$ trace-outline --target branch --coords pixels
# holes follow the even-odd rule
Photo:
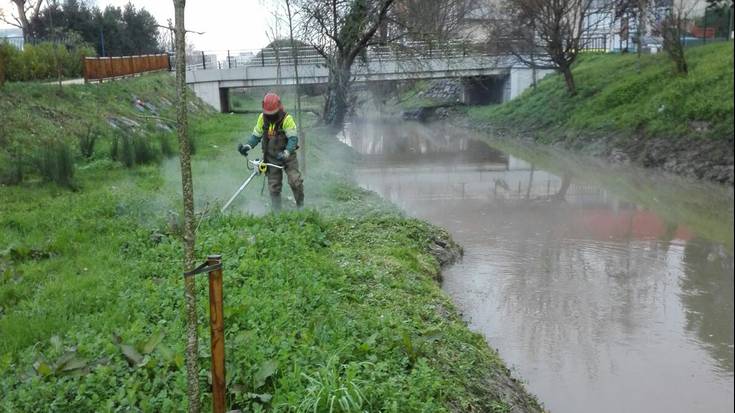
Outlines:
[[[175,28],[169,26],[159,25],[161,24],[156,24],[156,27],[163,28],[171,31],[175,31]],[[187,30],[184,31],[187,33],[192,33],[200,35],[204,35],[205,33],[206,32],[201,32],[187,29]]]
[[[350,51],[347,57],[347,63],[351,64],[359,53],[367,46],[367,44],[376,32],[385,19],[388,11],[395,0],[385,0],[378,14],[377,18],[373,24]]]

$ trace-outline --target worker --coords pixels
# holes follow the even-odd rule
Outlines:
[[[298,139],[295,122],[292,116],[285,112],[279,96],[274,93],[267,93],[264,97],[262,104],[262,112],[259,116],[251,136],[246,144],[238,143],[238,151],[245,157],[262,139],[262,147],[264,162],[282,165],[284,169],[269,167],[266,171],[273,212],[281,210],[281,196],[283,173],[285,171],[298,208],[303,206],[304,199],[303,180],[299,170],[296,154],[298,147]]]

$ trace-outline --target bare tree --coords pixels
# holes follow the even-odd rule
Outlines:
[[[184,215],[184,265],[185,271],[193,269],[195,265],[195,223],[192,174],[191,167],[191,150],[188,132],[186,71],[186,58],[178,58],[186,55],[185,4],[187,0],[173,0],[175,11],[176,81],[177,103],[177,129],[180,151],[180,165],[181,169]],[[187,276],[184,281],[185,285],[186,327],[187,342],[186,348],[187,383],[188,409],[189,413],[198,413],[200,409],[200,395],[198,375],[198,340],[196,302],[196,285],[193,276]]]
[[[359,56],[364,54],[369,46],[374,44],[373,38],[386,21],[389,12],[395,0],[298,0],[302,23],[302,39],[325,58],[330,75],[327,97],[324,110],[324,119],[326,124],[336,127],[342,126],[348,108],[348,93],[352,78],[352,65]]]
[[[21,29],[22,30],[25,41],[30,41],[32,36],[31,29],[31,21],[39,15],[44,0],[10,0],[16,7],[16,12],[8,18],[4,13],[0,13],[0,20],[10,25]]]
[[[294,68],[297,112],[297,128],[298,134],[301,139],[301,167],[302,172],[306,172],[305,133],[302,127],[301,92],[301,87],[299,73],[298,46],[295,41],[294,34],[295,29],[294,24],[295,17],[294,15],[294,11],[291,6],[291,0],[285,0],[286,13],[289,31],[289,36],[291,47]]]
[[[663,48],[667,53],[673,64],[675,74],[687,76],[688,72],[688,66],[685,55],[682,39],[685,35],[687,26],[690,20],[691,14],[699,4],[699,1],[673,0],[670,7],[665,11],[665,15],[658,23],[655,27],[656,31],[663,38]]]
[[[389,22],[397,25],[402,30],[406,31],[408,36],[415,39],[452,40],[462,39],[468,36],[468,22],[474,17],[480,17],[482,13],[481,9],[486,3],[479,0],[396,0],[392,13],[389,17]]]
[[[527,66],[539,69],[552,69],[561,73],[564,77],[567,89],[570,95],[576,95],[577,91],[571,68],[578,55],[586,46],[591,37],[598,29],[607,12],[604,6],[592,0],[505,0],[502,9],[503,19],[497,20],[491,32],[495,42],[504,51],[512,53],[517,59]]]
[[[627,27],[627,24],[632,16],[635,20],[635,35],[634,43],[636,44],[637,60],[637,71],[640,72],[640,66],[643,43],[643,37],[646,31],[646,23],[650,18],[650,9],[652,0],[616,0],[614,3],[614,17],[616,21],[620,22],[621,32],[621,37],[623,34],[623,27]]]

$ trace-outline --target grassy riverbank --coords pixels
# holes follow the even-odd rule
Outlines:
[[[479,411],[501,412],[535,410],[535,404],[479,335],[470,332],[436,282],[440,270],[437,257],[457,250],[444,231],[405,216],[373,194],[357,189],[349,178],[351,152],[341,144],[314,131],[308,144],[307,211],[258,216],[247,212],[264,208],[259,181],[238,201],[238,212],[220,216],[218,206],[247,174],[234,146],[250,123],[235,115],[207,114],[192,121],[192,135],[198,149],[193,161],[198,209],[207,212],[198,229],[199,256],[217,252],[224,256],[226,348],[229,407],[250,411]],[[185,398],[183,304],[177,159],[173,158],[130,168],[102,156],[94,161],[79,161],[73,191],[35,180],[0,189],[0,411],[182,411]],[[208,407],[208,318],[205,279],[199,283],[201,382]]]
[[[647,166],[657,167],[677,173],[722,182],[732,182],[734,115],[733,102],[733,42],[725,42],[687,49],[689,76],[674,76],[666,54],[644,55],[639,64],[636,55],[583,55],[573,69],[579,93],[574,97],[567,95],[562,77],[554,74],[541,81],[536,89],[530,89],[520,97],[504,105],[472,108],[467,113],[473,123],[482,123],[498,130],[532,137],[541,143],[560,143],[567,147],[620,161],[631,161]]]
[[[688,136],[716,139],[732,139],[733,133],[733,42],[723,42],[705,46],[688,48],[687,55],[690,72],[688,76],[676,76],[672,74],[671,65],[666,54],[643,55],[639,65],[636,55],[601,54],[582,55],[573,72],[579,89],[577,97],[566,94],[563,77],[552,75],[540,82],[535,90],[530,89],[519,98],[500,106],[472,108],[468,113],[472,118],[498,123],[511,123],[530,128],[550,128],[554,131],[610,132],[632,134],[639,132],[651,137],[662,136],[673,138]],[[552,133],[539,138],[543,140],[555,138]]]

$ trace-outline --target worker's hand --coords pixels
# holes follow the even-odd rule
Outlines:
[[[243,155],[243,156],[247,156],[250,149],[251,151],[252,147],[248,144],[243,145],[242,143],[239,143],[237,148],[239,153]]]
[[[279,161],[284,161],[290,156],[290,152],[288,150],[284,150],[278,153],[277,152],[276,159]]]

